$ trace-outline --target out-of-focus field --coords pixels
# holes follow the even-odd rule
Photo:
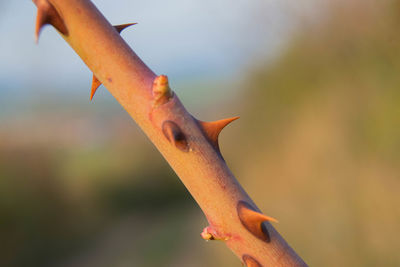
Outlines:
[[[239,177],[245,177],[244,184],[264,210],[281,219],[278,227],[298,251],[313,266],[400,266],[398,229],[400,225],[400,38],[398,31],[400,24],[400,1],[357,1],[334,6],[317,25],[305,26],[305,31],[300,30],[281,58],[268,67],[256,69],[247,81],[249,85],[246,89],[252,93],[245,101],[246,116],[242,118],[247,125],[240,137],[246,145],[248,158],[245,162],[238,157],[234,157],[234,168]]]
[[[226,129],[221,136],[221,147],[226,161],[242,184],[262,210],[281,221],[275,226],[310,266],[400,266],[398,229],[400,225],[400,82],[400,1],[338,1],[316,20],[301,23],[281,55],[269,62],[260,62],[245,72],[237,99],[224,104],[223,112],[213,108],[218,120],[228,109],[231,115],[241,115],[241,119]],[[122,110],[91,110],[77,104],[71,112],[70,102],[53,106],[36,108],[26,114],[0,118],[0,266],[97,266],[241,266],[235,256],[220,242],[205,242],[198,236],[207,223],[198,207],[170,168],[146,138]]]

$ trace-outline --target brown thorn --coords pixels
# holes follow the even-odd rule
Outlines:
[[[270,238],[268,232],[263,223],[264,221],[278,222],[277,220],[271,217],[265,215],[254,210],[249,204],[244,201],[239,201],[237,208],[238,215],[240,220],[245,228],[257,237],[262,240],[269,242]]]
[[[256,260],[252,257],[246,254],[245,253],[242,257],[243,262],[244,262],[247,267],[262,267],[262,265]]]
[[[115,25],[113,26],[118,33],[120,33],[125,29],[128,27],[132,26],[133,25],[138,24],[136,23],[129,23],[127,24]]]
[[[47,24],[49,24],[56,28],[58,31],[64,35],[68,35],[68,30],[63,20],[59,14],[56,10],[53,5],[52,5],[46,0],[34,0],[35,4],[36,4],[38,9],[37,14],[35,32],[35,36],[36,42],[38,42],[39,36],[42,28]]]
[[[189,149],[188,143],[186,139],[186,137],[180,128],[175,122],[167,120],[167,121],[163,122],[162,126],[162,130],[164,135],[168,140],[169,142],[182,151],[187,152]]]
[[[92,100],[94,95],[96,92],[98,88],[102,83],[98,80],[96,76],[93,74],[91,89],[90,100]]]
[[[221,131],[230,123],[240,118],[237,116],[235,117],[229,118],[211,122],[198,121],[201,128],[210,142],[217,151],[218,152],[220,152],[218,140],[218,137]]]

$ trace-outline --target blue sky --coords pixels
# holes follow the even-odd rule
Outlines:
[[[261,59],[271,58],[278,54],[283,45],[292,23],[293,10],[302,9],[306,5],[292,4],[297,1],[285,0],[234,0],[171,0],[167,1],[153,0],[140,1],[126,0],[111,1],[103,0],[94,0],[95,4],[111,23],[116,24],[131,22],[139,23],[123,33],[124,38],[141,58],[158,74],[166,74],[179,85],[190,81],[240,79],[240,72]],[[0,100],[24,95],[28,97],[39,92],[57,90],[55,88],[68,86],[68,94],[89,94],[82,91],[82,87],[90,87],[91,73],[72,50],[50,26],[43,29],[38,46],[34,41],[34,23],[37,9],[31,1],[8,1],[0,4],[0,75]]]

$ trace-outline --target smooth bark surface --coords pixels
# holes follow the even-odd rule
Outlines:
[[[37,33],[45,23],[53,25],[92,71],[97,78],[110,92],[144,131],[177,174],[202,209],[210,225],[202,233],[203,238],[213,240],[221,240],[248,266],[302,266],[306,265],[271,225],[268,221],[274,220],[260,213],[256,206],[237,181],[226,165],[219,151],[217,139],[219,133],[228,123],[236,118],[207,123],[196,120],[187,111],[177,97],[169,88],[166,76],[156,76],[142,61],[123,40],[115,29],[89,0],[34,0],[42,19],[38,20]]]

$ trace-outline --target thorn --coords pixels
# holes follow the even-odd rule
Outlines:
[[[96,76],[93,74],[91,89],[90,100],[92,100],[94,95],[96,92],[98,88],[102,83],[98,80]]]
[[[257,237],[267,242],[270,240],[269,235],[267,230],[263,224],[264,221],[279,222],[275,218],[267,216],[254,210],[249,204],[243,201],[239,201],[237,208],[239,218],[245,228]]]
[[[125,29],[128,27],[133,26],[131,25],[135,25],[138,23],[129,23],[127,24],[115,25],[113,26],[118,33],[120,33]]]
[[[188,143],[184,134],[181,130],[180,128],[175,122],[167,120],[168,121],[163,122],[162,126],[162,130],[164,134],[164,135],[168,140],[171,143],[176,147],[181,150],[185,152],[187,152],[189,149]]]
[[[262,265],[256,260],[252,257],[246,254],[242,256],[242,259],[246,266],[249,267],[262,267]]]
[[[219,145],[218,141],[218,137],[221,131],[230,123],[240,118],[237,116],[235,117],[229,118],[221,120],[210,122],[198,121],[200,125],[201,128],[210,142],[219,153],[220,153]]]
[[[35,32],[35,39],[37,44],[39,37],[42,28],[47,24],[49,24],[56,28],[58,31],[64,35],[68,35],[68,31],[66,26],[63,20],[58,13],[54,7],[46,0],[36,0],[34,1],[38,8],[37,13]]]
[[[43,6],[38,4],[37,16],[36,19],[35,36],[35,42],[38,43],[39,36],[41,31],[42,27],[47,24],[47,15],[43,8],[40,6]]]

